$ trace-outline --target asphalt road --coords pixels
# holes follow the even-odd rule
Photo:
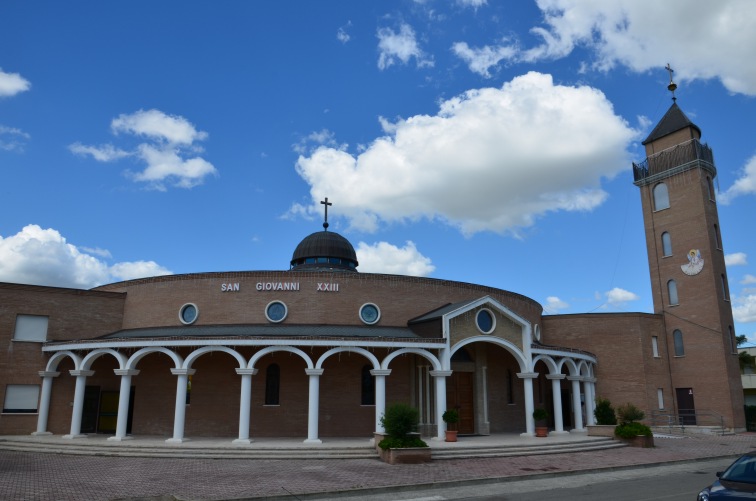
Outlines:
[[[410,491],[397,491],[354,497],[320,497],[316,499],[331,499],[343,501],[433,501],[459,500],[480,501],[562,501],[566,499],[597,501],[694,501],[698,492],[715,479],[715,472],[724,470],[733,459],[718,459],[708,461],[621,470],[611,472],[587,473],[548,478],[467,485],[445,489],[429,489]]]

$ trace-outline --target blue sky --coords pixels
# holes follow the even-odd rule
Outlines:
[[[756,43],[756,3],[751,1],[544,0],[534,1],[441,0],[221,2],[27,2],[11,0],[0,3],[0,281],[89,288],[107,282],[168,273],[286,269],[296,243],[322,226],[322,198],[330,198],[329,227],[354,243],[363,272],[409,274],[483,284],[517,292],[539,301],[548,313],[653,311],[638,189],[632,183],[631,162],[645,159],[641,142],[671,104],[666,63],[675,68],[678,104],[703,131],[702,139],[713,147],[718,170],[719,207],[737,333],[756,338],[756,239],[752,220],[756,210],[756,100],[756,68],[751,57]]]

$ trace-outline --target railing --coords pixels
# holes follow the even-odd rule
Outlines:
[[[716,176],[716,169],[711,148],[695,139],[692,139],[686,142],[667,149],[648,157],[643,161],[637,164],[633,163],[634,180],[636,185],[644,185],[654,181],[658,177],[662,177],[670,174],[674,171],[683,171],[698,166],[705,168],[712,173],[712,177]]]
[[[726,431],[723,416],[713,411],[686,409],[680,409],[676,414],[668,411],[657,410],[651,411],[650,422],[650,427],[660,427],[667,428],[670,434],[681,433],[686,434],[686,427],[709,428],[716,428],[719,435],[724,435]]]

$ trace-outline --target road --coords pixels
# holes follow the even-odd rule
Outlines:
[[[650,501],[654,500],[673,501],[694,501],[698,492],[715,479],[715,472],[724,470],[733,459],[719,459],[707,461],[595,473],[587,473],[549,478],[500,482],[444,488],[427,489],[411,491],[390,491],[380,494],[354,496],[320,497],[316,499],[332,499],[342,501],[438,501],[456,500],[479,501],[552,501],[570,499],[593,501]]]

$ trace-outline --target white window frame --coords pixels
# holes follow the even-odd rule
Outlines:
[[[38,406],[40,389],[40,385],[36,384],[7,384],[5,390],[5,395],[3,409],[3,414],[34,414],[38,413]]]
[[[47,342],[47,337],[49,320],[48,316],[37,315],[17,314],[13,338],[14,341],[30,342]]]

